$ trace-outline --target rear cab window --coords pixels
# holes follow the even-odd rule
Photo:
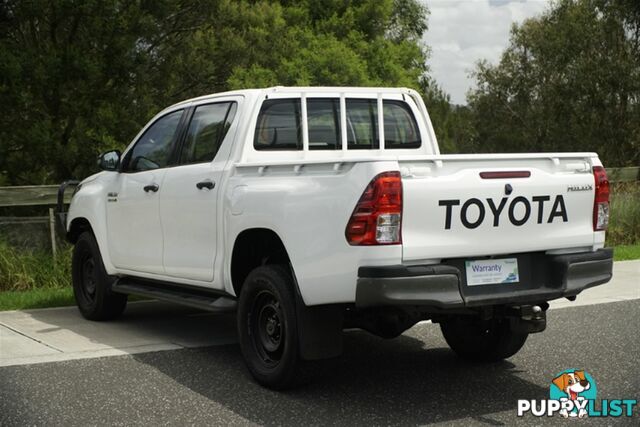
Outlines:
[[[254,135],[254,149],[261,151],[303,151],[302,105],[300,97],[295,98],[269,99],[264,101],[259,112]],[[306,98],[309,150],[342,150],[340,98]],[[380,149],[377,99],[346,98],[347,150]],[[385,149],[413,149],[421,147],[422,142],[416,119],[409,105],[405,101],[384,99],[383,104],[384,130]]]

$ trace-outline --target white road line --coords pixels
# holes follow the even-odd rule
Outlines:
[[[0,367],[27,365],[54,362],[60,362],[70,360],[74,360],[95,358],[136,354],[160,351],[177,350],[185,348],[179,345],[162,343],[164,344],[143,345],[120,348],[113,348],[78,352],[41,355],[3,359],[0,359]]]
[[[62,353],[63,351],[57,348],[42,341],[27,335],[12,327],[1,322],[0,321],[0,326],[1,326],[25,338],[47,347],[58,352]]]

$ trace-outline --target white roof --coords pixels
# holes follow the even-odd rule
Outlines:
[[[193,102],[200,101],[225,96],[257,94],[280,93],[333,93],[337,95],[345,92],[354,93],[389,94],[398,94],[402,93],[409,94],[416,92],[408,88],[401,87],[397,88],[381,87],[343,87],[319,86],[315,87],[311,86],[303,87],[273,86],[275,87],[246,89],[216,93],[201,96],[182,101],[165,109],[167,110]]]

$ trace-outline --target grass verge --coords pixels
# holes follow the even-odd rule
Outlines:
[[[48,288],[34,289],[26,291],[8,291],[0,292],[0,311],[55,307],[68,306],[74,305],[75,303],[72,289],[70,287],[66,288]]]
[[[14,290],[6,291],[0,291],[0,311],[42,308],[69,306],[75,305],[75,302],[72,289],[69,285],[61,288],[46,288],[33,288],[26,290],[18,291]],[[614,248],[614,260],[617,261],[640,259],[640,243],[632,245],[619,245]],[[129,297],[130,301],[144,300],[144,298],[138,297]]]
[[[634,245],[622,245],[614,247],[614,261],[622,261],[629,260],[640,259],[640,244],[636,244]]]
[[[56,261],[47,252],[19,250],[0,240],[0,311],[9,310],[53,307],[74,305],[75,303],[71,286],[71,248],[67,247],[61,250]]]
[[[610,220],[606,235],[606,242],[608,246],[615,247],[622,245],[635,245],[640,243],[640,181],[638,182],[632,182],[616,183],[611,185],[610,208]]]
[[[56,289],[69,288],[71,284],[71,247],[67,246],[59,252],[58,256],[55,261],[49,252],[32,251],[15,248],[0,240],[0,291],[28,291],[36,289]]]

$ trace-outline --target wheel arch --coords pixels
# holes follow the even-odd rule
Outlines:
[[[268,228],[251,228],[243,231],[236,237],[231,258],[231,281],[236,296],[240,296],[241,288],[250,271],[259,266],[271,264],[286,264],[292,275],[296,304],[295,308],[298,327],[299,351],[303,360],[318,360],[338,356],[342,351],[342,331],[344,311],[344,306],[340,304],[313,306],[307,306],[300,291],[294,268],[283,241],[276,232]]]
[[[92,232],[95,235],[94,231],[88,219],[84,217],[76,217],[70,222],[66,236],[67,239],[70,243],[75,244],[79,237],[83,232],[88,231]]]
[[[231,281],[234,292],[238,296],[246,278],[250,272],[258,266],[270,264],[283,264],[288,266],[294,279],[294,283],[296,283],[295,274],[291,261],[283,241],[277,233],[271,229],[267,228],[252,228],[244,230],[237,235],[233,247],[230,265]],[[298,289],[295,289],[296,293],[300,293]]]

